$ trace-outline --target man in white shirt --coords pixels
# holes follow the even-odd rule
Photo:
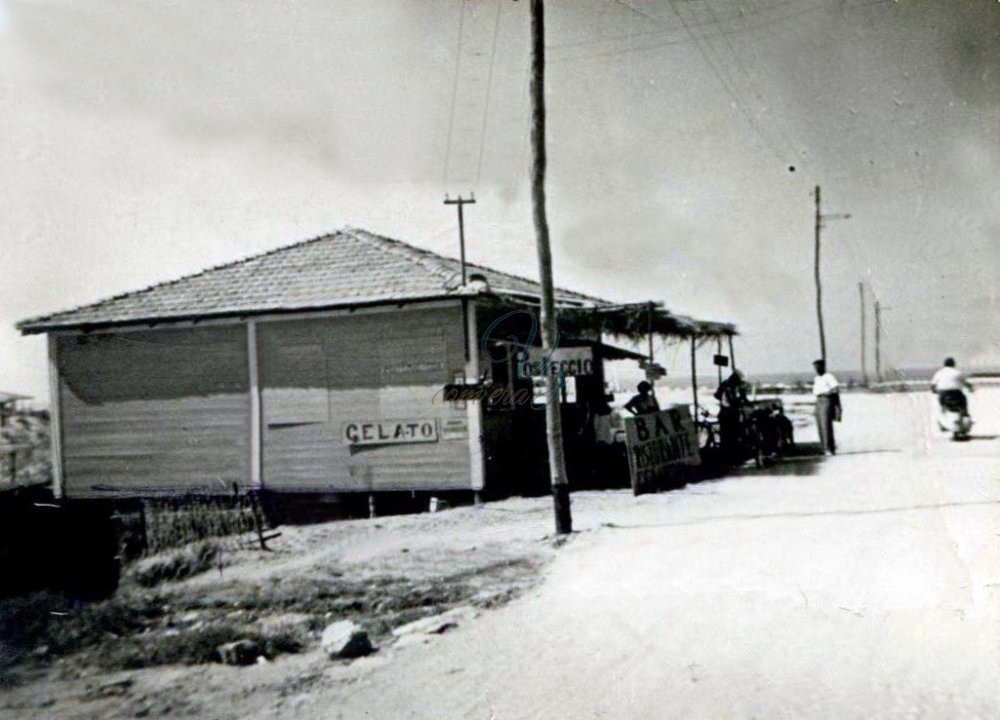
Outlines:
[[[835,454],[836,448],[833,427],[833,421],[840,418],[840,407],[839,384],[835,377],[827,371],[824,360],[817,360],[813,364],[816,375],[813,384],[813,392],[816,401],[815,410],[817,425],[821,447],[824,453]]]
[[[954,358],[948,357],[941,368],[934,374],[931,384],[932,392],[937,393],[941,407],[946,410],[953,410],[963,414],[967,414],[967,400],[963,390],[967,389],[972,392],[973,388],[963,373],[956,368]]]

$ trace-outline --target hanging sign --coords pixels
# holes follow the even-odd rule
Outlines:
[[[646,379],[650,381],[654,381],[667,375],[667,370],[657,363],[646,363],[645,372]]]
[[[591,347],[569,347],[558,346],[552,350],[548,367],[549,373],[555,372],[557,368],[561,368],[564,377],[590,375],[594,373],[593,351]],[[524,362],[525,373],[529,375],[537,375],[541,365],[546,359],[546,353],[539,347],[529,347]]]

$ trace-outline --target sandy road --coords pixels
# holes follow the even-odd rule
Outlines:
[[[544,582],[527,596],[425,645],[403,648],[349,686],[316,687],[295,709],[298,718],[732,718],[996,718],[1000,714],[1000,439],[1000,391],[985,389],[973,398],[977,440],[954,445],[930,429],[931,395],[847,396],[838,457],[821,460],[805,459],[676,492],[613,503],[577,498],[576,525],[582,532],[563,548]]]

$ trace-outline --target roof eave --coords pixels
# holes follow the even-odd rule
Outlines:
[[[150,327],[186,323],[197,323],[212,320],[235,319],[240,320],[263,316],[317,313],[335,310],[347,310],[383,306],[400,306],[424,302],[468,299],[474,296],[451,293],[445,293],[401,298],[364,300],[316,305],[254,309],[238,309],[207,313],[148,316],[118,320],[74,322],[48,322],[43,319],[23,321],[14,325],[24,336],[55,332],[92,332],[105,329],[132,326],[143,326]]]

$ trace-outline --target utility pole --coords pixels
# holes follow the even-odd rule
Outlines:
[[[463,207],[467,204],[475,204],[475,200],[474,196],[471,192],[469,198],[464,198],[460,195],[457,199],[450,199],[446,193],[444,205],[456,205],[458,214],[460,243],[460,253],[462,284],[463,288],[467,284],[466,269],[466,259],[464,235],[464,218]]]
[[[546,209],[545,183],[546,163],[544,84],[545,61],[544,9],[542,0],[530,0],[531,58],[530,92],[532,113],[531,139],[532,151],[532,206],[541,284],[541,314],[542,356],[546,356],[555,347],[557,338],[552,265]],[[556,534],[569,534],[572,530],[569,487],[564,455],[561,410],[558,385],[560,378],[557,373],[548,373],[547,380],[549,401],[546,407],[546,433],[550,475],[554,503]]]
[[[820,186],[816,185],[814,193],[815,205],[815,228],[814,243],[815,247],[814,260],[814,277],[816,289],[816,306],[820,345],[820,357],[825,363],[827,358],[824,326],[823,321],[820,264],[820,251],[821,245],[820,236],[824,221],[834,219],[849,219],[851,214],[838,214],[822,215],[821,210],[821,193]]]
[[[880,384],[883,380],[881,364],[881,303],[877,299],[874,303],[875,323],[875,344],[876,378]]]
[[[865,304],[864,283],[859,281],[858,286],[860,301],[860,357],[861,363],[862,385],[867,388],[868,380],[866,360],[866,317]]]

